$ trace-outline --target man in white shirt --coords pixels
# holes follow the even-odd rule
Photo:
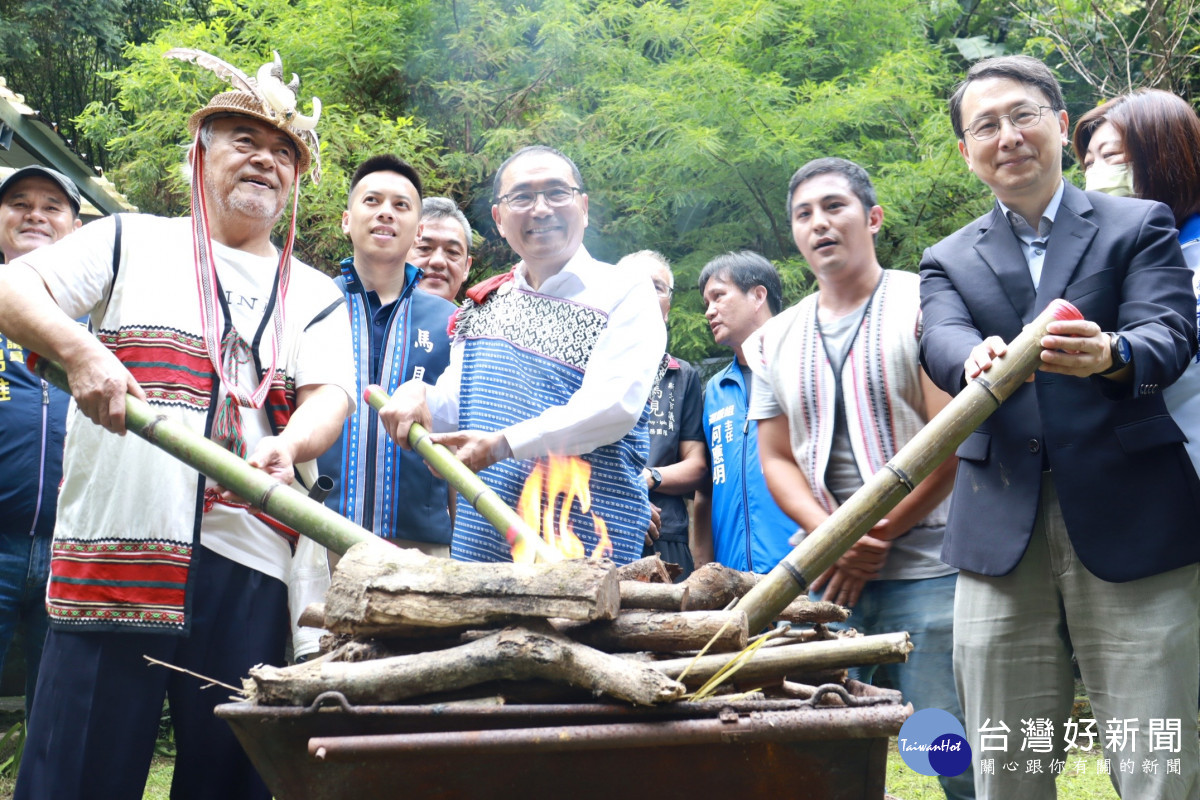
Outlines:
[[[590,553],[599,540],[595,518],[603,519],[618,564],[640,558],[650,513],[646,484],[641,476],[648,454],[646,405],[667,339],[652,282],[642,269],[620,269],[594,260],[581,244],[588,221],[588,201],[578,169],[568,157],[550,147],[534,146],[520,150],[501,165],[494,182],[493,218],[501,234],[522,259],[511,271],[473,287],[455,318],[450,366],[432,389],[413,381],[402,386],[380,416],[396,441],[405,442],[411,422],[432,425],[438,442],[457,448],[459,458],[510,504],[514,506],[537,457],[581,455],[592,467],[590,513],[573,506],[570,516],[576,534]],[[500,561],[511,558],[507,542],[473,509],[459,503],[451,555],[462,560]]]
[[[226,724],[212,710],[229,695],[186,674],[146,665],[147,655],[233,686],[257,663],[282,664],[289,625],[289,585],[312,565],[292,561],[297,536],[163,452],[125,431],[126,392],[150,403],[158,414],[228,447],[256,467],[285,482],[316,476],[313,461],[335,439],[355,400],[349,360],[336,357],[352,349],[341,294],[328,277],[290,258],[294,227],[279,251],[270,234],[314,156],[315,137],[295,109],[275,105],[291,91],[281,83],[220,93],[191,117],[192,216],[175,220],[137,214],[106,218],[6,266],[0,278],[0,326],[14,341],[65,366],[78,408],[68,437],[47,600],[51,623],[16,792],[18,798],[141,798],[166,695],[170,704],[178,749],[172,796],[266,800],[270,795]],[[72,319],[89,313],[94,336]]]

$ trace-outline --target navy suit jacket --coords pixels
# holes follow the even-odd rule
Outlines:
[[[1019,243],[999,206],[925,251],[920,268],[924,325],[920,357],[934,383],[954,395],[965,385],[963,365],[972,348],[992,334],[1010,342],[1054,298],[1065,298],[1105,331],[1120,331],[1133,347],[1133,383],[1120,384],[1099,376],[1080,378],[1038,371],[1034,382],[1023,385],[960,446],[958,469],[942,554],[947,564],[992,577],[1009,573],[1023,556],[1034,526],[1044,464],[1051,469],[1068,533],[1081,562],[1096,576],[1114,582],[1132,580],[1200,561],[1200,483],[1182,444],[1186,438],[1165,407],[1160,391],[1181,375],[1196,348],[1196,302],[1169,209],[1161,204],[1082,191],[1067,183],[1049,240],[1039,287],[1035,290]]]

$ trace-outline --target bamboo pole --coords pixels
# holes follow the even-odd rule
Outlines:
[[[255,507],[339,555],[344,555],[355,543],[383,540],[297,490],[249,464],[229,450],[156,412],[144,401],[127,394],[125,405],[126,426],[129,431],[170,454],[238,495]],[[66,392],[70,392],[67,376],[61,365],[30,352],[27,357],[28,366],[45,380]]]
[[[412,423],[408,435],[408,444],[505,537],[511,547],[519,541],[533,549],[536,561],[560,561],[563,557],[532,530],[527,523],[473,472],[460,461],[445,446],[432,442],[428,431],[420,424]],[[364,399],[378,412],[390,398],[379,386],[371,385],[364,392]]]
[[[880,470],[760,581],[735,606],[748,614],[750,630],[757,631],[767,624],[866,533],[952,453],[1006,399],[1037,369],[1047,326],[1055,320],[1083,319],[1079,311],[1066,300],[1056,299],[1008,344],[1005,355],[993,361],[992,368],[972,381]]]

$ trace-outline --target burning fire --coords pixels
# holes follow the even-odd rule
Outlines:
[[[550,456],[546,459],[538,459],[533,470],[525,484],[516,510],[534,532],[551,548],[566,558],[584,558],[585,546],[571,528],[570,511],[574,503],[578,503],[581,512],[589,514],[591,505],[589,485],[591,466],[587,461],[577,457]],[[596,559],[612,554],[612,548],[605,522],[597,515],[591,514],[598,542],[590,557]],[[532,563],[535,559],[534,546],[518,537],[512,544],[513,561],[521,563]]]

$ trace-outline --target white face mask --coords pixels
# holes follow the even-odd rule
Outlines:
[[[1135,196],[1133,185],[1132,173],[1127,163],[1110,164],[1098,159],[1085,173],[1085,190],[1090,191],[1097,191],[1116,196],[1128,197]]]

